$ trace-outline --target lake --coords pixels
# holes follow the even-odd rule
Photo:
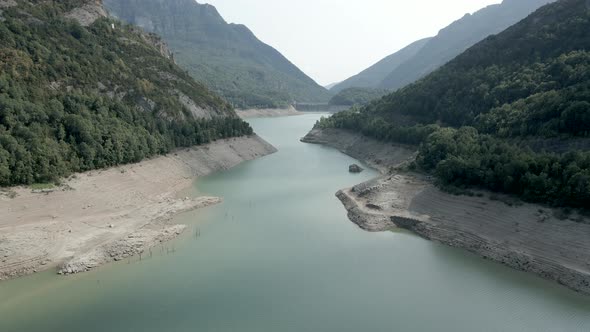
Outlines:
[[[89,273],[61,278],[50,271],[0,284],[0,332],[51,331],[250,331],[254,332],[313,331],[590,331],[590,298],[575,293],[552,282],[490,262],[460,250],[430,242],[406,232],[367,233],[347,220],[345,209],[334,195],[337,190],[365,181],[378,174],[370,169],[360,174],[350,174],[347,166],[357,161],[333,149],[298,142],[321,115],[310,114],[294,117],[250,120],[256,132],[279,149],[277,153],[195,181],[194,193],[223,196],[224,204],[177,216],[176,221],[191,226],[182,238],[154,249],[152,254],[107,266]]]

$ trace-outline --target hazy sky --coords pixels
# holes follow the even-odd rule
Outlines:
[[[501,0],[352,0],[196,0],[200,3],[209,3],[217,7],[222,16],[230,23],[241,23],[247,25],[261,40],[277,49],[302,70],[322,85],[341,81],[357,73],[390,54],[419,39],[435,35],[438,31],[467,13],[471,13],[487,5],[501,2]]]

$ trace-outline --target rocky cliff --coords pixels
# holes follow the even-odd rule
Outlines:
[[[192,0],[104,0],[105,4],[112,15],[163,37],[175,54],[176,61],[189,71],[192,76],[204,83],[223,96],[237,108],[284,108],[296,102],[327,102],[331,96],[327,90],[316,83],[275,49],[259,40],[246,26],[238,24],[228,24],[214,6],[198,3]]]
[[[102,0],[86,0],[82,5],[66,13],[66,17],[77,21],[83,26],[89,26],[94,23],[98,19],[103,17],[107,17],[107,12],[103,5]]]

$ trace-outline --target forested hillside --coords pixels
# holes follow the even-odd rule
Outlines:
[[[540,7],[556,0],[504,0],[501,4],[491,5],[472,14],[468,14],[440,31],[437,35],[429,40],[427,44],[422,47],[416,55],[390,72],[377,87],[394,91],[414,82],[432,72],[486,37],[501,32],[524,18]]]
[[[374,89],[380,86],[384,79],[393,71],[401,65],[415,56],[430,40],[430,38],[426,38],[415,42],[405,47],[399,51],[393,54],[388,56],[375,64],[356,75],[336,85],[330,89],[331,92],[336,93],[349,88],[367,88]]]
[[[250,126],[237,118],[230,105],[193,79],[170,60],[164,44],[154,35],[149,35],[139,29],[104,17],[106,13],[98,0],[54,1],[3,1],[0,16],[0,186],[51,181],[71,173],[138,161],[151,156],[168,152],[177,147],[184,147],[207,142],[224,137],[252,134]]]
[[[227,23],[212,5],[200,4],[192,0],[105,0],[106,5],[112,14],[126,21],[162,36],[174,51],[176,60],[196,79],[206,84],[239,108],[258,107],[266,108],[283,107],[299,102],[328,102],[330,94],[326,89],[318,85],[276,50],[262,42],[245,26]]]
[[[516,143],[532,139],[558,140],[565,144],[570,140],[590,139],[590,5],[587,0],[563,0],[545,6],[514,26],[479,43],[427,77],[361,109],[354,109],[321,121],[317,126],[344,128],[359,131],[379,139],[421,145],[417,166],[436,173],[442,184],[462,187],[474,185],[517,195],[527,200],[563,206],[590,207],[590,152],[574,150],[564,154],[557,154],[550,151],[534,151]]]

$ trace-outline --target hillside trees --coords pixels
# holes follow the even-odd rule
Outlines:
[[[5,11],[0,26],[0,186],[53,181],[68,174],[135,162],[179,148],[202,144],[223,138],[253,134],[248,124],[237,118],[230,105],[191,78],[188,74],[160,54],[159,50],[146,41],[146,37],[136,28],[108,19],[100,19],[88,28],[81,27],[77,22],[63,19],[63,10],[71,7],[70,2],[56,3],[52,2],[22,3]],[[179,98],[184,95],[208,113],[209,117],[195,118]],[[117,24],[117,29],[112,29],[111,24]]]
[[[418,166],[435,174],[442,185],[463,187],[474,186],[516,195],[526,200],[560,206],[588,207],[590,166],[587,148],[590,137],[590,13],[586,0],[561,0],[541,8],[527,18],[501,33],[490,37],[472,47],[436,71],[419,81],[360,108],[354,108],[318,122],[318,128],[342,128],[359,132],[381,140],[419,145]],[[536,146],[534,142],[555,143],[556,148],[551,144]]]

